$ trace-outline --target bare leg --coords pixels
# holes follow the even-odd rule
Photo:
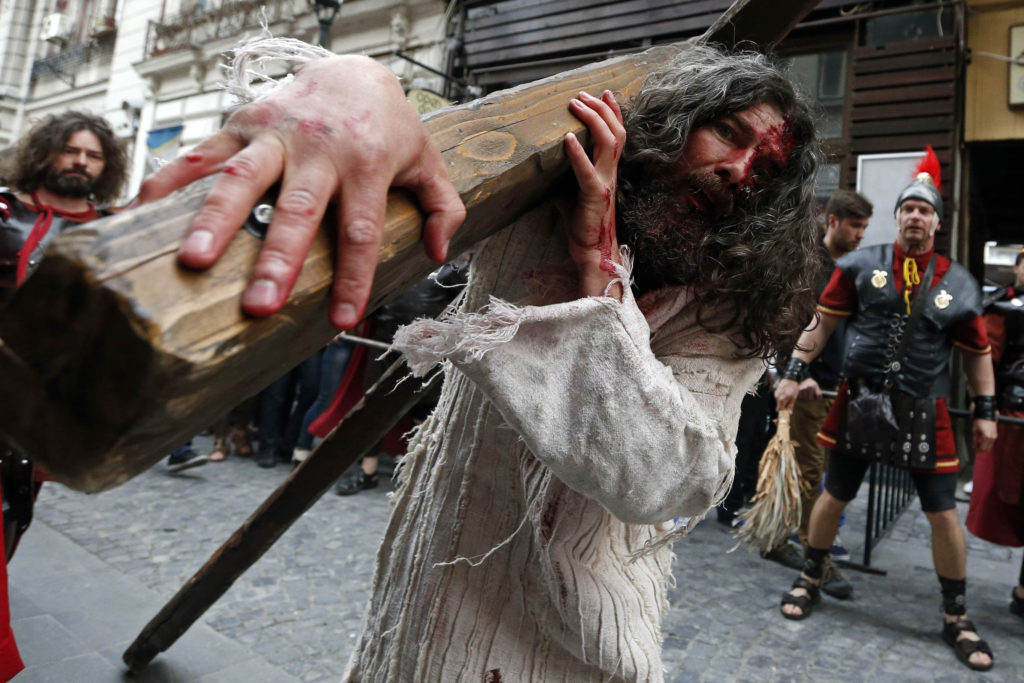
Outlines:
[[[829,548],[838,532],[839,524],[843,511],[848,504],[833,497],[828,491],[822,491],[811,512],[810,523],[808,531],[808,542],[810,546],[817,548]]]
[[[964,579],[966,575],[966,543],[963,529],[955,509],[945,511],[924,513],[932,528],[932,552],[934,565],[937,573],[941,576],[953,579]]]

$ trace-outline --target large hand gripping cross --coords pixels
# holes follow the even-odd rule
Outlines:
[[[320,231],[286,308],[268,319],[250,319],[240,311],[239,298],[261,243],[258,238],[241,231],[217,265],[199,274],[179,269],[175,256],[182,235],[211,187],[204,179],[160,201],[62,233],[0,320],[0,430],[65,485],[91,493],[114,487],[144,470],[244,397],[254,394],[334,337],[326,313],[334,260],[331,230]],[[690,46],[683,42],[597,63],[438,112],[425,120],[469,215],[451,242],[450,253],[459,254],[540,203],[569,166],[561,145],[567,132],[586,135],[582,126],[565,104],[582,89],[595,94],[607,89],[632,97],[647,73]],[[415,402],[419,385],[409,381],[394,389],[394,372],[383,378],[321,447],[278,488],[151,621],[123,657],[136,672],[173,643],[307,508]],[[374,309],[435,269],[418,244],[422,217],[414,203],[400,191],[389,195],[385,232],[369,309]],[[737,0],[698,41],[734,45],[743,40],[767,49],[781,40],[819,1]]]

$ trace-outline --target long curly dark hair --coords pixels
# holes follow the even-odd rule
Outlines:
[[[104,169],[93,184],[91,190],[93,201],[98,204],[109,204],[117,198],[127,176],[127,155],[106,120],[101,117],[78,111],[68,111],[57,115],[48,115],[36,124],[20,141],[15,155],[5,176],[12,187],[24,192],[32,192],[43,186],[48,172],[71,136],[78,131],[87,130],[96,135],[102,147],[104,158]]]
[[[664,192],[680,164],[683,148],[691,132],[725,115],[734,114],[763,102],[773,103],[781,112],[794,145],[781,168],[770,174],[752,195],[737,202],[728,215],[705,221],[694,234],[680,236],[688,259],[693,265],[690,282],[696,284],[700,323],[712,331],[730,331],[738,344],[753,356],[769,357],[777,348],[791,348],[813,314],[815,299],[814,279],[819,269],[815,246],[819,231],[812,212],[814,185],[820,155],[811,106],[795,89],[783,65],[757,52],[727,52],[714,47],[697,45],[687,49],[646,80],[637,97],[623,110],[627,136],[619,171],[620,240],[624,199],[631,193]],[[637,253],[637,281],[643,286],[642,255]],[[633,247],[642,252],[642,243]]]

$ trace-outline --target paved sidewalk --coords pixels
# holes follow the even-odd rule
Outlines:
[[[120,655],[147,622],[287,474],[285,466],[263,471],[250,461],[232,459],[175,475],[166,474],[163,463],[115,490],[89,497],[54,484],[44,485],[34,523],[10,568],[14,629],[28,667],[14,683],[107,683],[125,681],[183,681],[257,683],[338,681],[354,643],[371,580],[373,556],[388,514],[387,486],[348,497],[327,494],[175,645],[157,657],[143,675],[127,678]],[[968,601],[972,616],[996,652],[996,669],[984,675],[962,667],[940,639],[939,587],[931,566],[927,524],[915,501],[873,553],[873,565],[888,570],[886,577],[846,571],[857,592],[854,602],[825,601],[812,617],[802,622],[785,621],[778,613],[778,599],[795,573],[743,549],[728,552],[735,544],[729,529],[711,520],[701,523],[688,538],[676,544],[675,579],[665,630],[665,661],[668,681],[1024,681],[1024,621],[1008,612],[1009,590],[1019,571],[1021,550],[997,547],[969,537]],[[855,553],[863,523],[861,501],[853,505],[842,537]]]

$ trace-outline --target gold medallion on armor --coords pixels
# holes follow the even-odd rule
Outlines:
[[[887,271],[877,269],[873,271],[873,275],[870,282],[874,287],[879,289],[885,287],[887,280]]]
[[[948,307],[951,302],[953,298],[947,291],[943,289],[935,298],[934,300],[936,307],[940,309],[944,309]]]

